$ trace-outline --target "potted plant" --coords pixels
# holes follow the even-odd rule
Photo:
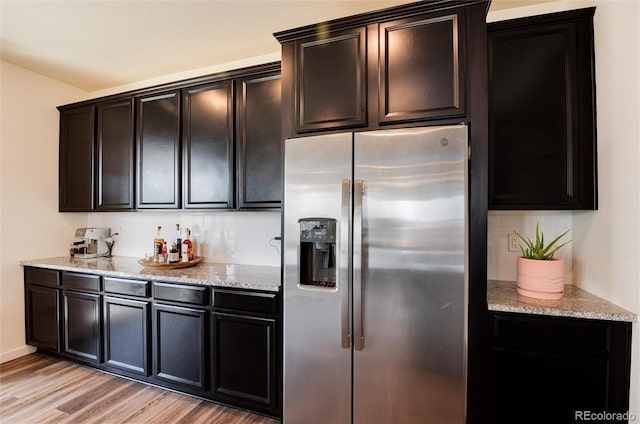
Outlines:
[[[554,258],[554,254],[571,240],[558,245],[558,243],[570,230],[564,232],[545,246],[543,233],[539,231],[539,223],[536,227],[535,240],[530,239],[515,231],[516,236],[525,244],[519,244],[522,255],[517,260],[517,292],[521,295],[534,298],[552,300],[557,300],[563,298],[564,288],[564,260]]]

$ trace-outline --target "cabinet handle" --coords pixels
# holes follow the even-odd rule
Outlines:
[[[340,222],[340,243],[339,278],[338,289],[340,290],[341,302],[341,344],[343,348],[350,348],[352,333],[350,326],[349,313],[349,290],[351,283],[349,273],[349,256],[351,248],[351,243],[349,231],[350,227],[350,208],[351,180],[345,178],[342,182],[341,224]]]
[[[359,179],[355,181],[354,198],[353,238],[353,287],[354,309],[354,344],[356,350],[364,350],[364,332],[362,314],[364,291],[362,281],[362,226],[363,215],[362,210],[364,187],[364,181]]]

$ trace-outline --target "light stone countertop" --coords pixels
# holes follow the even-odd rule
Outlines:
[[[280,291],[281,282],[280,267],[236,264],[228,264],[201,262],[192,267],[173,269],[145,268],[137,262],[140,258],[116,256],[109,258],[79,259],[66,256],[51,258],[20,261],[20,265],[67,271],[90,273],[105,276],[192,284],[269,291]]]
[[[559,300],[542,300],[522,296],[517,293],[517,283],[513,281],[488,280],[487,295],[488,309],[491,311],[553,316],[603,320],[634,322],[637,318],[635,314],[577,287],[570,285],[565,285],[564,297]]]

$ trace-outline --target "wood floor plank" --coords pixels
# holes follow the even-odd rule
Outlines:
[[[50,423],[115,424],[123,423],[142,424],[205,424],[277,424],[279,421],[245,411],[227,407],[97,371],[87,367],[47,355],[36,353],[0,365],[0,423],[5,424],[46,424]]]

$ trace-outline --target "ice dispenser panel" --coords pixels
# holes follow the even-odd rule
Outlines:
[[[336,219],[329,219],[313,218],[299,220],[300,228],[300,259],[299,263],[300,275],[300,285],[330,288],[336,288]]]

